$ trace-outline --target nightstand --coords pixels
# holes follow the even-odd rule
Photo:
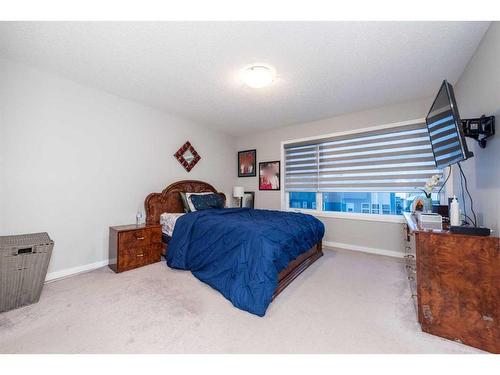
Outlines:
[[[161,250],[162,246],[161,241],[162,234],[161,225],[147,225],[139,226],[133,225],[114,226],[109,228],[109,266],[113,271],[118,273],[160,261],[161,259]]]

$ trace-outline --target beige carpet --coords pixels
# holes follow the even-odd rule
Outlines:
[[[188,272],[171,270],[163,262],[120,274],[104,268],[46,285],[39,303],[0,315],[0,353],[479,353],[475,349],[423,333],[419,330],[401,260],[387,257],[345,251],[326,249],[325,255],[289,286],[271,305],[265,317],[261,318],[236,309],[216,291],[196,279]]]

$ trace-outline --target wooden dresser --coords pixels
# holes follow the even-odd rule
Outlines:
[[[161,257],[161,234],[161,225],[147,225],[143,226],[131,225],[118,226],[110,227],[109,234],[109,267],[114,271],[118,273],[160,261]]]
[[[449,231],[426,231],[420,228],[414,216],[410,214],[405,214],[406,224],[405,236],[407,241],[405,265],[417,311],[419,322],[423,331],[432,334],[463,343],[489,352],[500,353],[500,239],[496,237],[481,237],[450,233]]]

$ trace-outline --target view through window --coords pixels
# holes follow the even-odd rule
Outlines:
[[[316,194],[322,194],[322,204],[321,211],[329,212],[345,212],[371,214],[386,215],[400,215],[404,212],[410,212],[413,201],[417,196],[421,196],[421,191],[411,192],[327,192],[323,193],[307,192],[289,192],[289,208],[317,210],[317,198]],[[439,204],[439,195],[433,192],[432,197],[434,204]]]

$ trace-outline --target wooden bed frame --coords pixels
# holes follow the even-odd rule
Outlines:
[[[147,196],[145,200],[146,222],[148,225],[160,223],[160,215],[165,212],[172,213],[180,213],[184,212],[184,208],[179,192],[199,193],[204,192],[212,192],[221,195],[226,202],[226,197],[224,193],[217,191],[214,187],[207,183],[195,180],[184,180],[173,183],[167,187],[160,193],[152,193]],[[278,279],[278,285],[273,295],[273,299],[280,293],[299,275],[313,263],[323,255],[321,240],[320,242],[291,262],[284,270],[280,272]],[[167,250],[167,244],[164,244],[165,254]]]

